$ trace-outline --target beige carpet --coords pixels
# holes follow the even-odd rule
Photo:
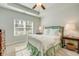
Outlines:
[[[72,51],[65,49],[62,48],[58,51],[57,51],[55,55],[58,56],[79,56],[79,54],[73,51]]]

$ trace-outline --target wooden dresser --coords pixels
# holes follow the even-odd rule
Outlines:
[[[5,45],[5,41],[4,38],[5,40],[4,35],[4,30],[3,32],[0,28],[0,56],[4,55]]]

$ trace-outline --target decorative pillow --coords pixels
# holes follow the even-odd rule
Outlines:
[[[37,48],[32,45],[32,44],[28,42],[27,48],[30,52],[31,56],[40,56],[41,54],[41,53],[40,50],[39,52]]]

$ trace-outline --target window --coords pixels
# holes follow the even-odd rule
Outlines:
[[[25,33],[32,34],[33,34],[33,22],[31,21],[19,20],[14,20],[14,36],[25,35],[27,34]]]

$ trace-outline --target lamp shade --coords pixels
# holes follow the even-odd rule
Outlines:
[[[67,36],[73,36],[73,35],[76,31],[76,21],[74,20],[69,20],[66,24],[64,28],[64,35]]]
[[[74,24],[66,24],[65,26],[65,30],[68,31],[75,31],[76,29],[76,25]]]

